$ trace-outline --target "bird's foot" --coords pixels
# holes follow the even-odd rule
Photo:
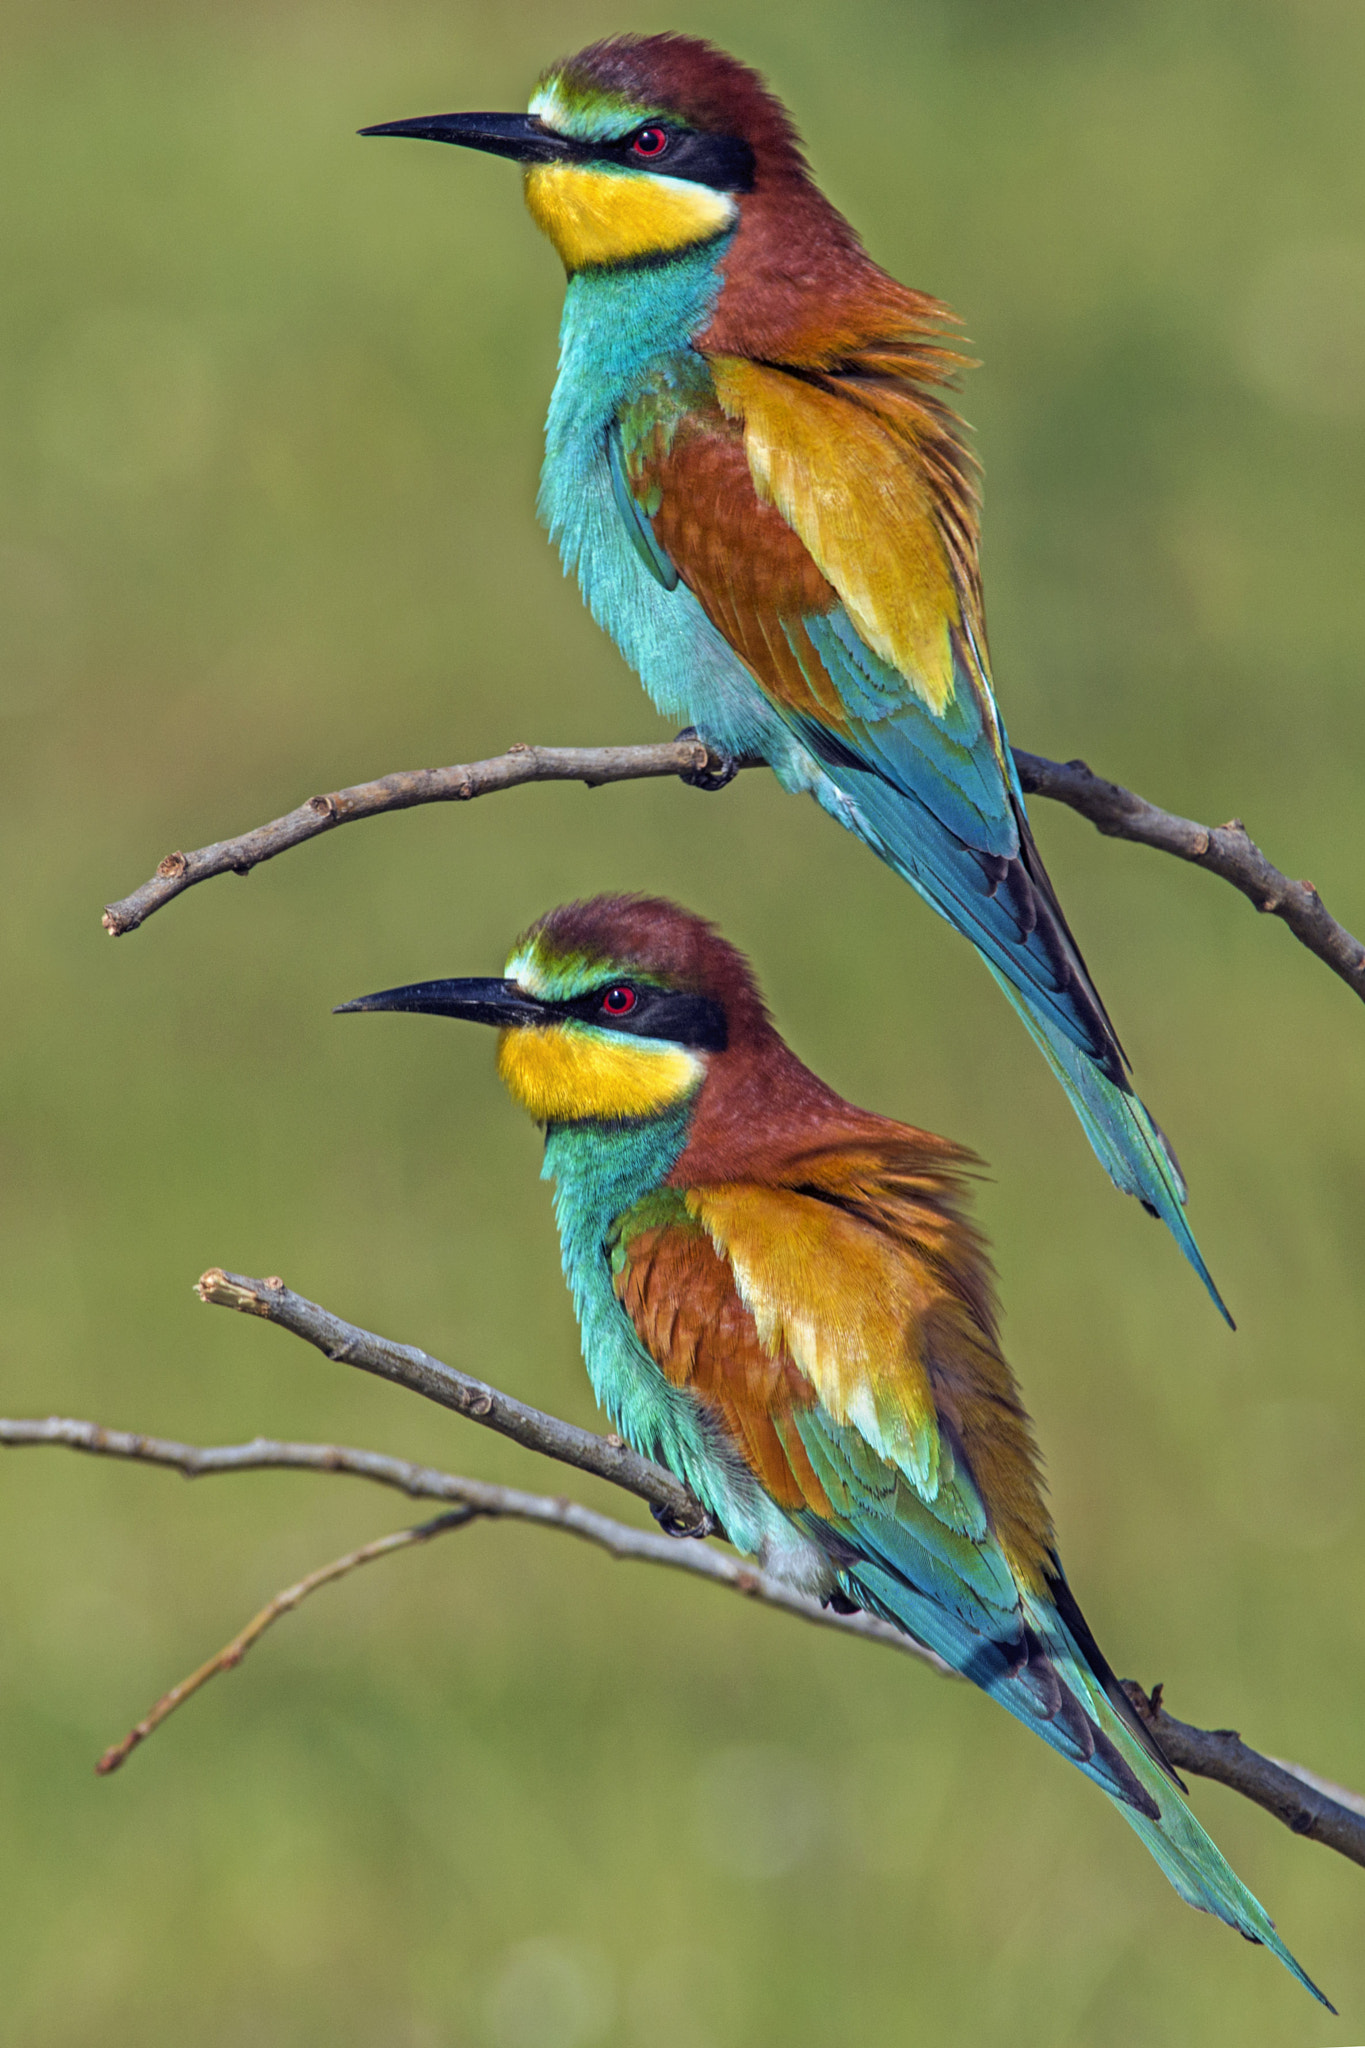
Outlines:
[[[704,765],[680,772],[680,779],[690,787],[709,792],[715,792],[725,787],[734,778],[741,764],[738,758],[730,755],[702,736],[694,726],[688,726],[677,734],[678,740],[695,740],[707,748],[707,759]]]
[[[834,1613],[841,1615],[851,1615],[863,1611],[860,1604],[841,1590],[835,1589],[823,1598],[822,1605]]]
[[[656,1503],[650,1503],[650,1513],[665,1535],[678,1539],[703,1539],[719,1532],[719,1524],[706,1511],[701,1511],[699,1520],[696,1516],[680,1516],[671,1509]]]

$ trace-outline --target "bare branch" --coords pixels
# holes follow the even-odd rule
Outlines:
[[[270,1468],[342,1473],[365,1478],[414,1496],[451,1502],[451,1513],[354,1551],[281,1593],[223,1650],[170,1692],[134,1730],[100,1760],[101,1773],[114,1769],[170,1712],[218,1671],[232,1668],[267,1626],[316,1588],[377,1557],[480,1518],[517,1520],[575,1535],[612,1555],[686,1572],[817,1625],[873,1641],[914,1657],[946,1676],[956,1676],[946,1664],[897,1630],[868,1614],[840,1615],[733,1555],[631,1527],[569,1500],[493,1485],[367,1450],[257,1438],[236,1446],[200,1447],[66,1418],[0,1421],[0,1447],[58,1446],[177,1470],[188,1477]],[[1149,1695],[1130,1681],[1127,1688],[1176,1768],[1224,1782],[1298,1832],[1365,1866],[1365,1799],[1296,1765],[1261,1756],[1229,1731],[1206,1731],[1177,1720],[1163,1708],[1159,1686]]]
[[[617,1436],[601,1437],[528,1406],[415,1348],[401,1345],[349,1324],[289,1289],[279,1277],[258,1280],[213,1269],[202,1275],[195,1288],[202,1300],[268,1319],[318,1348],[331,1360],[351,1365],[404,1387],[539,1452],[592,1474],[637,1495],[682,1530],[704,1534],[710,1529],[707,1513],[668,1470],[639,1456]]]
[[[588,785],[678,775],[688,779],[719,771],[721,764],[700,740],[680,739],[662,744],[595,748],[540,748],[518,745],[490,760],[438,769],[405,771],[309,800],[292,812],[239,837],[164,858],[153,877],[104,911],[103,926],[114,937],[136,929],[155,911],[193,885],[223,872],[246,875],[257,865],[336,826],[382,813],[437,802],[460,801],[533,782],[578,781]],[[1213,829],[1160,809],[1135,793],[1095,775],[1082,760],[1062,764],[1015,749],[1014,758],[1024,792],[1062,802],[1088,818],[1104,834],[1157,848],[1216,873],[1241,891],[1259,910],[1280,916],[1297,938],[1365,1000],[1365,947],[1330,916],[1311,882],[1290,880],[1264,857],[1238,819]],[[735,764],[742,769],[764,765],[747,756]]]
[[[214,1269],[201,1276],[196,1288],[203,1300],[269,1319],[324,1351],[328,1357],[378,1374],[498,1430],[530,1448],[579,1467],[637,1494],[679,1528],[707,1532],[706,1512],[669,1472],[634,1455],[617,1437],[599,1438],[523,1405],[418,1350],[397,1344],[351,1325],[293,1292],[277,1277],[262,1281]],[[1133,1701],[1152,1723],[1176,1768],[1219,1779],[1265,1807],[1292,1828],[1365,1864],[1365,1814],[1351,1811],[1351,1795],[1336,1796],[1339,1789],[1260,1756],[1227,1731],[1203,1731],[1175,1719],[1162,1709],[1160,1685],[1150,1697],[1131,1683]],[[870,1617],[857,1615],[844,1625],[868,1624],[880,1639],[907,1648],[907,1638]],[[791,1596],[774,1600],[774,1580],[758,1595],[774,1604],[787,1604]],[[827,1610],[816,1609],[807,1618],[829,1619]],[[947,1670],[941,1661],[914,1646],[918,1653]],[[683,1551],[697,1556],[697,1547],[687,1543]],[[815,1608],[805,1601],[797,1611]]]
[[[106,1750],[95,1766],[97,1776],[106,1776],[120,1767],[134,1750],[182,1704],[218,1673],[235,1669],[252,1645],[275,1621],[298,1606],[310,1593],[363,1565],[402,1548],[424,1542],[441,1533],[467,1525],[472,1518],[468,1510],[455,1509],[419,1525],[374,1540],[312,1572],[272,1598],[232,1640],[184,1680],[167,1691],[123,1739]]]
[[[535,782],[571,781],[594,787],[620,781],[704,774],[720,770],[721,763],[700,740],[682,739],[658,744],[592,748],[545,748],[514,744],[505,754],[476,763],[393,773],[371,782],[312,797],[290,813],[237,837],[186,853],[175,851],[161,861],[154,876],[129,896],[106,907],[102,922],[110,935],[119,936],[139,927],[150,915],[194,884],[228,871],[242,876],[288,849],[342,825],[379,814],[439,802],[457,802]],[[762,765],[746,759],[741,766]]]
[[[1365,946],[1330,915],[1312,882],[1291,880],[1268,860],[1252,840],[1240,818],[1212,828],[1158,808],[1134,792],[1096,776],[1083,760],[1060,764],[1015,749],[1015,760],[1024,791],[1062,802],[1086,817],[1101,833],[1167,852],[1224,878],[1248,898],[1259,911],[1280,917],[1299,941],[1334,971],[1361,999],[1365,1001]]]

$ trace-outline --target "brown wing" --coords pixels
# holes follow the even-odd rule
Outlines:
[[[645,1226],[626,1239],[615,1287],[644,1345],[673,1385],[689,1387],[721,1423],[745,1462],[780,1506],[831,1515],[830,1503],[802,1445],[797,1418],[817,1403],[835,1430],[848,1430],[946,1512],[939,1484],[959,1467],[975,1488],[1011,1566],[1026,1581],[1040,1586],[1051,1556],[1052,1534],[1032,1432],[996,1337],[980,1241],[957,1210],[942,1160],[929,1163],[911,1132],[890,1124],[882,1141],[809,1148],[791,1157],[786,1187],[746,1182],[692,1187],[685,1192],[686,1218]]]
[[[828,1517],[831,1507],[794,1429],[786,1427],[795,1410],[815,1403],[815,1390],[786,1355],[769,1353],[761,1342],[754,1317],[741,1301],[731,1268],[703,1231],[684,1222],[646,1227],[627,1239],[614,1286],[643,1344],[672,1386],[688,1388],[722,1425],[746,1464],[778,1505],[795,1511],[805,1506]]]
[[[1000,1347],[991,1270],[984,1241],[964,1212],[963,1167],[971,1160],[937,1139],[887,1120],[869,1118],[865,1136],[793,1152],[780,1174],[789,1185],[805,1187],[867,1223],[917,1269],[921,1294],[920,1352],[941,1430],[969,1471],[1013,1568],[1037,1584],[1049,1568],[1055,1543],[1037,1446],[1013,1373]]]
[[[841,727],[846,721],[842,698],[802,623],[842,604],[865,644],[900,674],[905,691],[940,714],[958,686],[971,686],[991,712],[989,688],[975,664],[975,650],[985,647],[976,560],[976,511],[966,456],[944,423],[949,417],[909,379],[890,376],[880,354],[836,374],[795,373],[729,356],[709,359],[715,397],[669,419],[666,432],[633,432],[626,465],[631,489],[650,517],[654,537],[715,624],[773,699],[785,708]]]
[[[659,500],[652,522],[655,538],[716,627],[773,699],[790,710],[843,725],[841,699],[800,622],[807,616],[827,614],[838,602],[838,593],[821,572],[802,539],[775,506],[757,494],[740,426],[716,410],[682,423],[669,448],[656,451],[635,470],[641,492]]]

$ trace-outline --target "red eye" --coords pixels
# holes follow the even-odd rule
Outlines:
[[[622,1017],[631,1013],[637,1007],[638,997],[634,989],[626,985],[618,985],[609,989],[602,998],[601,1007],[605,1013],[613,1017]]]
[[[645,159],[659,158],[667,149],[669,140],[666,130],[657,126],[649,126],[642,129],[636,134],[631,143],[632,154]]]

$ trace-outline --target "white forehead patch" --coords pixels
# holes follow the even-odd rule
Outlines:
[[[544,999],[549,993],[546,978],[539,968],[534,948],[520,948],[506,963],[505,978],[514,982],[528,994]]]

